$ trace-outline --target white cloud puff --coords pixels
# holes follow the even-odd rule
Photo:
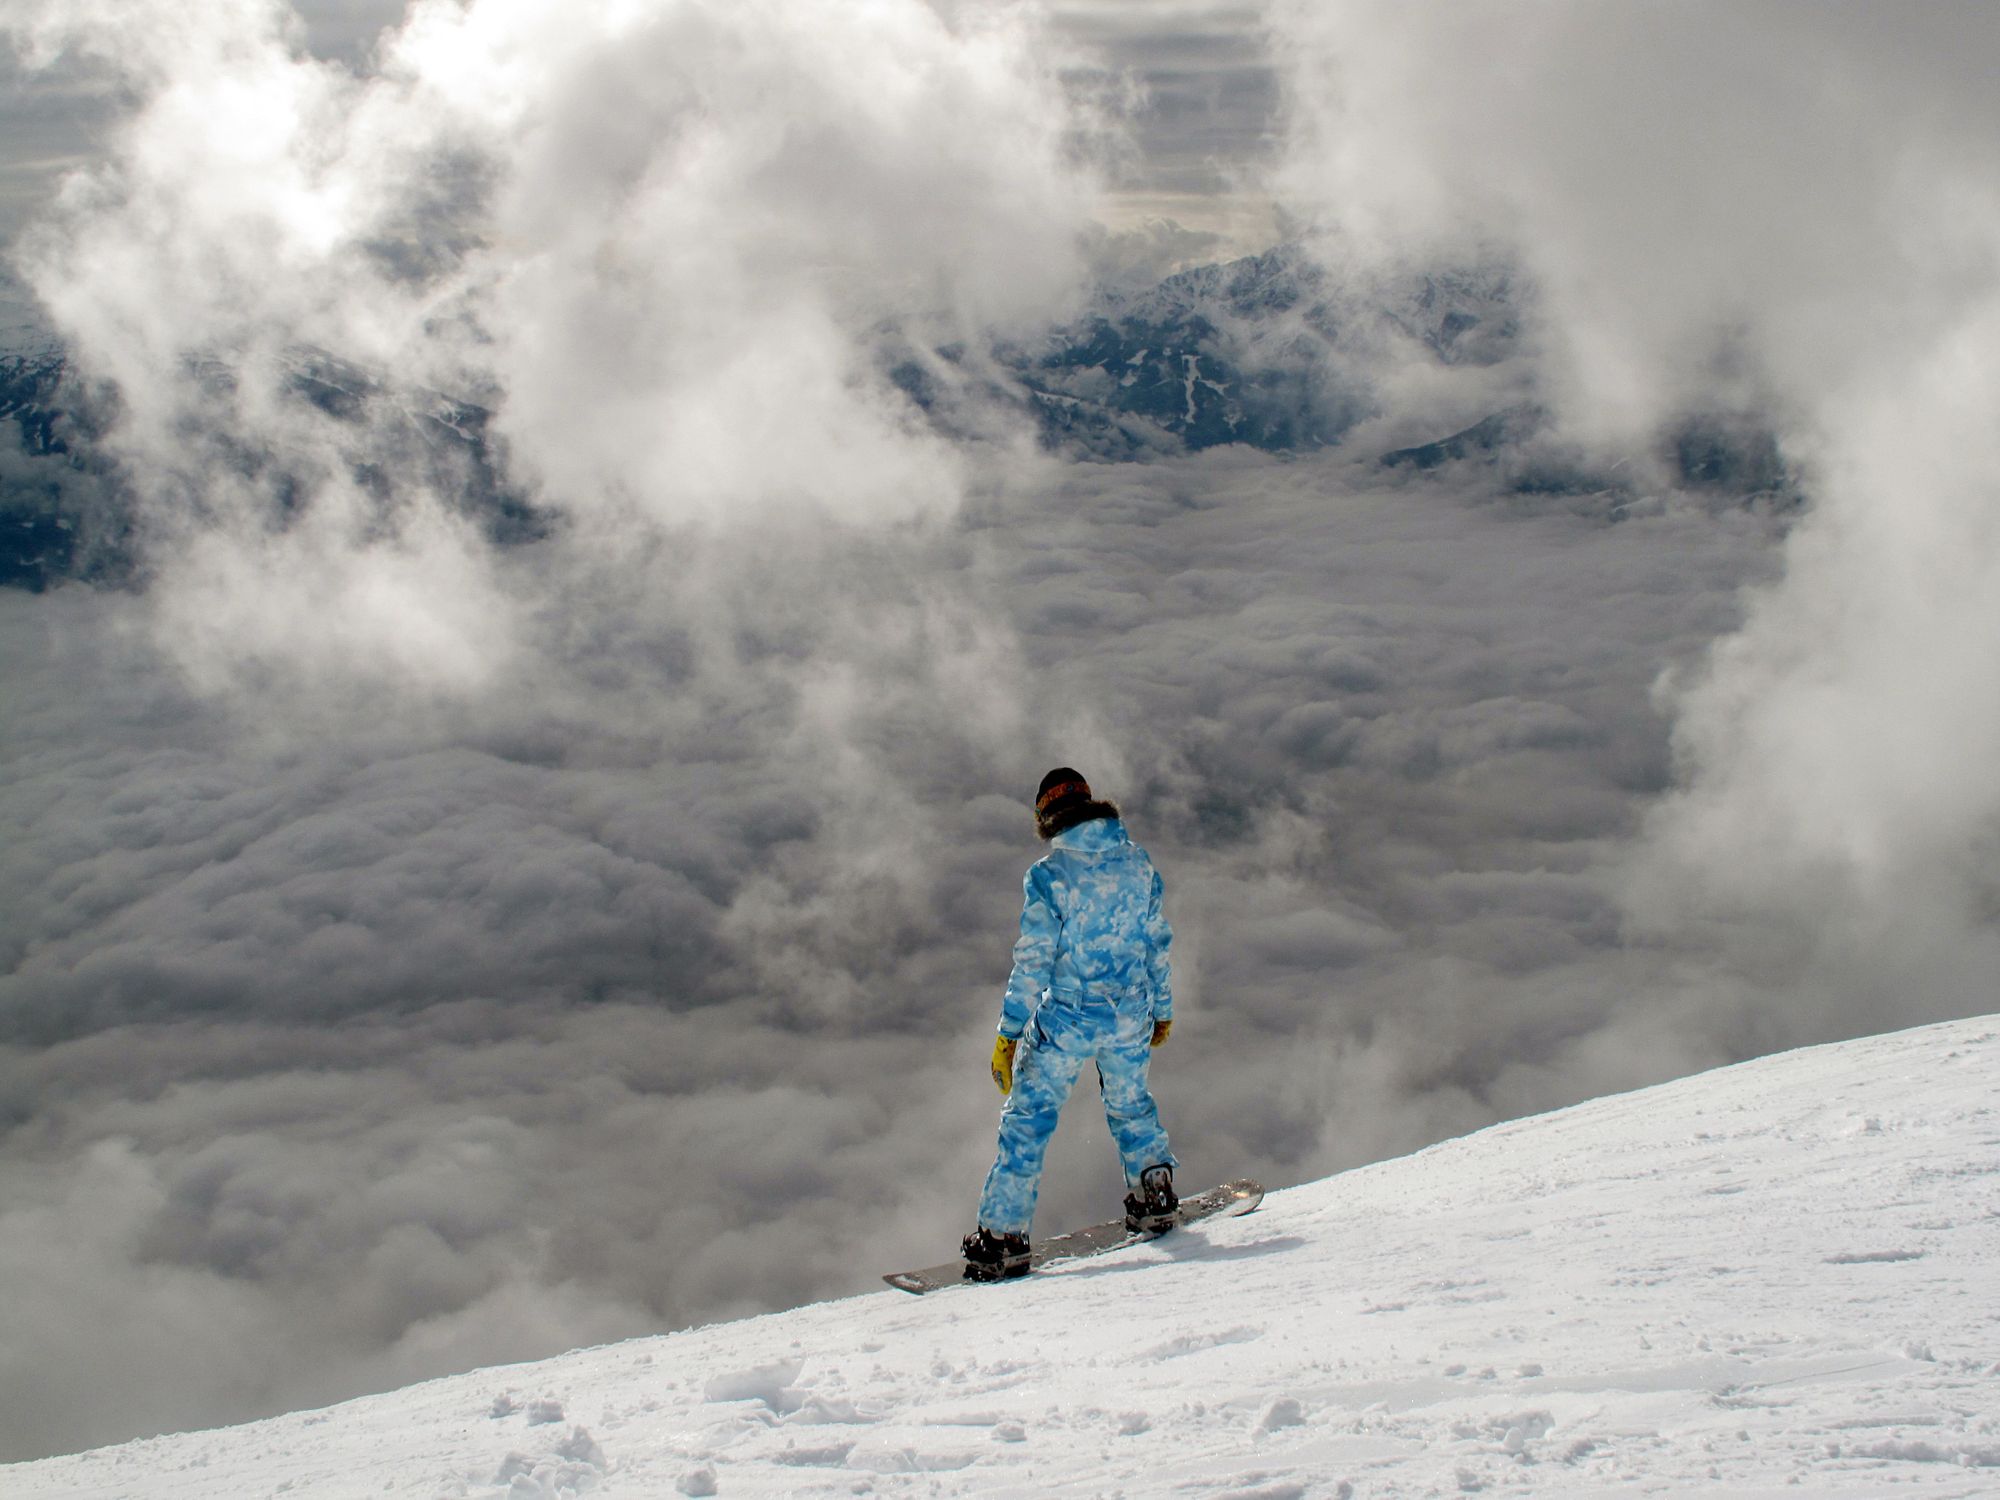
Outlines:
[[[1992,957],[1992,844],[2000,825],[2000,791],[1987,771],[2000,751],[2000,685],[1976,645],[1995,639],[2000,543],[1991,524],[2000,325],[2000,102],[1989,82],[2000,57],[2000,13],[1972,3],[1895,10],[1852,4],[1613,6],[1586,4],[1363,5],[1278,7],[1295,141],[1285,180],[1326,230],[1366,253],[1472,239],[1508,246],[1538,286],[1558,399],[1575,427],[1632,435],[1684,409],[1755,410],[1772,423],[1812,499],[1779,584],[1758,594],[1743,629],[1665,687],[1684,787],[1657,811],[1632,889],[1635,916],[1656,935],[1698,920],[1748,923],[1745,960],[1769,976],[1767,918],[1794,923],[1793,942],[1825,949],[1808,985],[1922,991],[1945,1011],[1983,1002],[1965,978]],[[1850,1024],[1870,1008],[1859,999],[1828,1006]],[[1941,925],[1956,958],[1934,957]]]
[[[87,54],[122,78],[137,99],[102,165],[75,175],[24,245],[25,267],[88,376],[115,389],[114,449],[147,497],[152,561],[170,586],[213,607],[210,628],[169,634],[203,675],[224,678],[302,638],[262,626],[301,606],[351,622],[293,665],[480,687],[511,640],[503,577],[468,526],[452,524],[453,494],[384,455],[404,404],[438,388],[492,409],[488,437],[509,478],[596,548],[631,551],[633,536],[695,524],[770,526],[822,515],[857,525],[949,514],[964,493],[964,461],[887,377],[887,340],[932,345],[1042,322],[1072,305],[1096,186],[1086,159],[1091,131],[1036,48],[1033,17],[1010,6],[947,19],[919,0],[828,8],[786,0],[634,4],[416,3],[364,75],[306,54],[296,16],[276,0],[201,6],[100,0],[6,17],[29,57]],[[338,414],[294,398],[303,361],[330,358],[373,391]]]

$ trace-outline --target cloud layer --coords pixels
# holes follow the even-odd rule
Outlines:
[[[1073,760],[1121,802],[1168,876],[1184,1022],[1159,1060],[1161,1099],[1191,1180],[1248,1171],[1292,1181],[1497,1118],[1716,1060],[1711,1037],[1654,1037],[1629,1003],[1652,961],[1624,950],[1598,861],[1666,776],[1666,740],[1647,693],[1661,660],[1687,657],[1734,619],[1733,590],[1769,551],[1767,523],[1676,504],[1617,526],[1566,513],[1527,517],[1447,482],[1371,486],[1368,464],[1217,453],[1164,465],[1077,467],[986,496],[956,529],[900,540],[828,528],[728,569],[691,558],[660,594],[608,594],[567,614],[567,646],[472,705],[324,727],[313,743],[255,736],[180,685],[116,618],[141,606],[72,591],[0,600],[23,710],[8,722],[1,1111],[9,1121],[0,1248],[18,1288],[6,1334],[13,1452],[286,1407],[553,1346],[869,1287],[880,1269],[949,1244],[973,1209],[998,1102],[982,1072],[1031,840],[1025,797],[1048,764]],[[1057,1142],[1044,1208],[1049,1223],[1098,1217],[1119,1188],[1087,1099]],[[708,598],[728,576],[760,589],[755,613]],[[689,644],[704,623],[731,633],[728,660]]]

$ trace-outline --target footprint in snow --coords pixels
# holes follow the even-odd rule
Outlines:
[[[1176,1358],[1216,1347],[1257,1340],[1263,1337],[1264,1330],[1247,1325],[1210,1333],[1183,1335],[1167,1341],[1141,1353],[1139,1359],[1153,1361]]]
[[[797,1467],[843,1468],[856,1444],[850,1441],[826,1445],[801,1447],[791,1443],[782,1451],[772,1456],[771,1461],[779,1466]]]
[[[1305,1485],[1295,1483],[1266,1484],[1255,1482],[1262,1476],[1244,1476],[1253,1480],[1252,1487],[1233,1489],[1216,1494],[1212,1500],[1303,1500],[1307,1493]],[[1352,1488],[1343,1484],[1342,1489],[1335,1492],[1340,1500],[1352,1495]]]

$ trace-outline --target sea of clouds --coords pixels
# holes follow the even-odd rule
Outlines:
[[[1577,442],[1643,459],[1662,420],[1696,406],[1773,422],[1810,498],[1798,521],[1637,482],[1629,505],[1510,494],[1476,464],[1440,478],[1380,470],[1374,455],[1492,391],[1495,371],[1384,370],[1389,412],[1339,450],[1287,459],[1232,449],[1129,466],[1068,462],[970,393],[947,435],[888,379],[892,358],[1032,334],[1083,306],[1093,276],[1150,252],[1096,226],[1129,123],[1033,15],[1004,6],[422,2],[357,65],[316,59],[280,3],[90,3],[0,9],[25,59],[98,70],[131,100],[99,163],[69,179],[18,255],[81,369],[117,400],[116,455],[143,500],[144,591],[0,596],[7,702],[0,747],[0,1458],[298,1407],[472,1365],[869,1287],[879,1271],[936,1257],[970,1221],[998,1100],[983,1076],[1041,771],[1066,760],[1119,802],[1167,875],[1182,1019],[1156,1070],[1186,1177],[1296,1181],[1511,1116],[1781,1046],[1991,1007],[1996,739],[1992,408],[2000,287],[1992,22],[1968,6],[1889,21],[1864,8],[1278,7],[1268,12],[1287,133],[1276,195],[1338,268],[1504,253],[1537,289],[1520,367]],[[288,397],[304,349],[491,408],[494,451],[548,524],[542,541],[496,547],[432,463],[381,463],[412,430],[388,399],[357,422]],[[1054,1151],[1043,1222],[1100,1217],[1119,1191],[1084,1099]]]

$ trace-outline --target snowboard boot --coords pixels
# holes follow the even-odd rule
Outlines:
[[[961,1248],[965,1263],[963,1279],[976,1282],[992,1282],[1026,1275],[1030,1268],[1030,1244],[1026,1235],[1012,1233],[996,1234],[981,1225],[975,1232],[964,1237]]]
[[[1139,1192],[1127,1193],[1125,1200],[1125,1226],[1133,1234],[1159,1234],[1177,1226],[1179,1201],[1173,1186],[1171,1166],[1162,1164],[1146,1168],[1141,1175]]]

